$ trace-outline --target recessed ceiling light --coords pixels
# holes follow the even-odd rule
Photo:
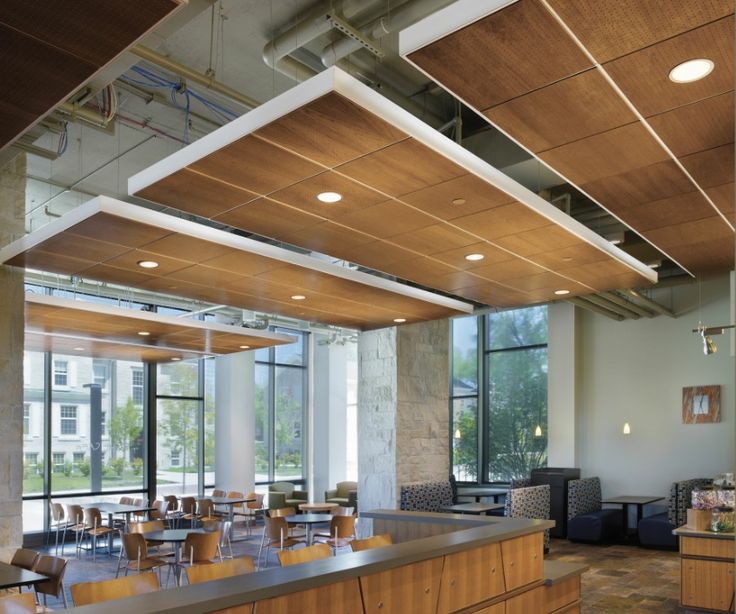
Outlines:
[[[393,322],[398,323],[402,323],[406,322],[406,319],[404,318],[395,318],[393,321]]]
[[[172,357],[171,360],[174,361],[181,361],[181,358],[177,357]]]
[[[72,349],[74,349],[74,351],[83,351],[86,349],[83,347],[76,347]]]
[[[325,203],[329,203],[329,204],[338,202],[342,199],[342,195],[336,192],[332,192],[328,191],[329,192],[322,192],[317,195],[317,199]]]
[[[250,346],[248,345],[240,345],[239,348],[245,350],[250,349]]]
[[[472,253],[465,256],[465,259],[469,261],[479,261],[484,259],[486,257],[482,254],[478,253]]]
[[[293,300],[299,301],[301,300],[305,300],[307,296],[299,294],[296,294],[289,297]]]
[[[714,68],[714,64],[710,59],[700,58],[686,61],[674,67],[669,74],[669,79],[676,83],[690,83],[702,79],[712,72]]]
[[[138,335],[143,336],[149,336],[150,334],[150,332],[146,331],[140,331],[139,330]]]
[[[561,290],[557,290],[553,293],[556,295],[561,295],[559,296],[570,294],[570,291],[566,289],[559,289]]]
[[[454,205],[463,205],[466,203],[466,199],[462,198],[456,198],[451,201],[451,203]]]
[[[159,263],[155,261],[149,260],[142,260],[137,262],[138,266],[139,266],[143,268],[150,269],[157,268],[159,265]]]

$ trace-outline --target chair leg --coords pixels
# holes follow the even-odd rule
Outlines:
[[[63,582],[60,582],[60,587],[62,595],[63,605],[64,603],[64,608],[67,609],[68,607],[67,599],[65,589]]]

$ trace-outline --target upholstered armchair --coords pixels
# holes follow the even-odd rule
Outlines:
[[[338,482],[335,489],[325,491],[325,502],[330,503],[336,503],[341,506],[357,508],[357,482],[351,481],[344,481],[342,482]]]
[[[297,490],[294,484],[287,482],[276,482],[268,486],[268,509],[278,509],[286,507],[293,507],[298,511],[300,504],[308,502],[308,495],[307,491]]]

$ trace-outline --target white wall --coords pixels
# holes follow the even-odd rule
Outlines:
[[[665,316],[618,322],[585,310],[576,309],[578,344],[577,362],[576,454],[583,476],[601,476],[604,495],[665,495],[671,481],[697,477],[708,477],[724,471],[733,471],[735,451],[734,404],[734,359],[731,355],[729,334],[714,338],[720,349],[716,355],[704,356],[699,338],[691,332],[701,318],[704,324],[712,326],[730,323],[729,277],[724,276],[702,283],[702,305],[699,309],[699,284],[695,283],[659,290],[652,298],[672,308],[678,316],[674,319]],[[721,385],[721,423],[688,425],[682,424],[681,403],[683,386]],[[624,436],[621,429],[625,420],[631,424],[632,435]],[[551,318],[550,329],[556,326]]]

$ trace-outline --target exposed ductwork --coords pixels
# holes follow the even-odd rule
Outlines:
[[[677,316],[669,309],[634,290],[622,290],[614,292],[606,292],[567,299],[567,302],[618,321],[626,319],[637,319],[642,316],[648,318],[652,318],[659,314],[671,317]],[[622,294],[632,299],[626,298]]]

